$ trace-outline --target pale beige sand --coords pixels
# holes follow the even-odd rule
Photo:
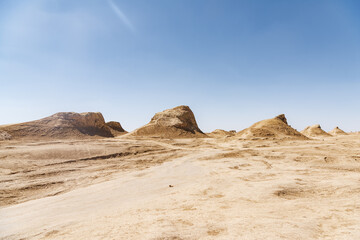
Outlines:
[[[138,140],[121,138],[78,141],[41,142],[37,143],[8,141],[0,143],[0,193],[2,206],[0,210],[0,239],[216,239],[360,239],[360,136],[353,134],[320,140],[274,141],[253,141],[233,139],[212,139],[208,138],[171,140],[144,139]]]

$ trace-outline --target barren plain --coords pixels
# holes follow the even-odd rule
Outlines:
[[[17,140],[0,141],[0,239],[234,239],[360,239],[360,134],[350,134],[339,136],[298,140],[255,139],[250,140],[227,136],[210,138],[168,139],[148,137],[125,137],[43,141]]]

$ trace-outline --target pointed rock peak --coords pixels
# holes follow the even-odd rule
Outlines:
[[[280,120],[284,122],[285,124],[289,124],[287,122],[286,116],[285,118],[285,114],[281,114],[275,117],[275,118]]]
[[[347,133],[338,127],[335,127],[332,131],[328,132],[332,135],[346,135]]]
[[[321,128],[320,124],[316,124],[314,125],[306,127],[303,131],[300,132],[309,137],[326,136],[332,136],[326,132]]]

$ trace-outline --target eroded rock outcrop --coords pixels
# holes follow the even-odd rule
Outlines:
[[[6,131],[14,138],[80,138],[88,136],[92,136],[113,137],[110,128],[106,125],[102,114],[98,112],[74,113],[76,112],[60,112],[45,118],[34,121],[4,126],[2,130]]]
[[[8,133],[5,131],[0,130],[0,141],[7,140],[11,140],[12,136]]]
[[[306,137],[296,130],[289,125],[288,126],[287,120],[284,114],[281,114],[272,119],[268,119],[260,121],[245,129],[237,133],[236,132],[236,136],[246,139],[266,138],[275,139],[308,139]]]
[[[329,132],[328,133],[335,136],[338,135],[347,135],[347,133],[338,127],[335,127],[334,129]]]
[[[151,137],[172,138],[180,138],[199,137],[203,137],[207,136],[199,129],[193,113],[188,106],[179,106],[174,108],[163,111],[155,114],[149,123],[142,127],[135,130],[128,135],[131,136],[147,136]]]
[[[331,136],[331,135],[324,131],[319,124],[314,124],[316,125],[309,126],[307,127],[303,130],[300,132],[306,136],[311,137],[327,137]]]
[[[207,133],[208,136],[217,138],[220,137],[220,138],[223,137],[230,137],[235,135],[236,131],[233,130],[229,131],[224,130],[220,129],[217,129],[211,132],[212,133]]]
[[[128,132],[124,130],[119,122],[113,121],[109,121],[111,122],[106,122],[106,124],[110,129],[113,135],[116,136],[122,135]]]

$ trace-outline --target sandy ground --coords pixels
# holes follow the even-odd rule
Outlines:
[[[153,139],[127,139],[123,138],[75,141],[31,142],[5,141],[0,143],[0,239],[232,239],[360,239],[360,135],[345,136],[303,141],[284,141],[268,140],[246,141],[233,138],[165,140]]]

